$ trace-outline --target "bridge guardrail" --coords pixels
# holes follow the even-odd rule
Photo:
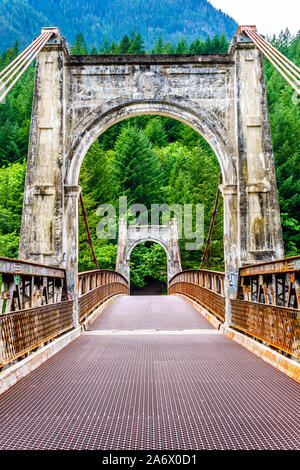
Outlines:
[[[262,341],[284,353],[300,358],[300,256],[241,267],[239,271],[237,299],[230,299],[231,317],[229,326]],[[201,270],[187,270],[177,274],[169,282],[169,294],[180,293],[193,299],[213,314],[221,321],[225,322],[225,305],[224,286],[225,274],[213,271]]]
[[[290,308],[273,305],[264,304],[242,300],[237,300],[233,299],[231,302],[231,326],[276,348],[295,357],[300,358],[300,314],[299,310]]]
[[[279,306],[299,309],[300,305],[300,256],[293,257],[241,267],[239,270],[238,299],[267,304],[277,305]]]
[[[225,318],[225,307],[224,284],[225,274],[221,272],[205,270],[185,270],[175,275],[169,282],[169,294],[173,294],[177,293],[186,295],[204,307],[221,321],[224,322]]]
[[[25,261],[0,257],[0,284],[1,288],[0,299],[0,367],[20,357],[48,341],[73,328],[74,324],[73,313],[74,302],[67,299],[66,273],[65,269],[38,264]],[[81,322],[91,313],[106,300],[115,295],[129,293],[128,283],[125,277],[118,272],[107,270],[96,270],[78,274],[79,299],[78,297],[79,321]]]
[[[231,299],[231,326],[269,344],[283,352],[299,358],[300,355],[300,256],[288,258],[241,267],[239,271],[239,277],[237,299]]]
[[[0,367],[14,360],[49,340],[65,332],[73,327],[73,301],[65,301],[57,303],[45,305],[18,311],[11,312],[0,315]]]
[[[66,277],[65,269],[56,267],[47,266],[36,263],[0,257],[0,284],[1,288],[0,295],[0,314],[37,307],[42,305],[56,303],[67,300]]]
[[[16,359],[51,339],[56,337],[73,327],[73,301],[67,301],[66,273],[65,269],[22,260],[0,257],[0,367]]]
[[[95,270],[81,273],[78,276],[78,287],[79,297],[78,301],[79,313],[79,322],[82,323],[84,319],[103,303],[111,297],[118,294],[129,294],[129,288],[127,279],[121,274],[115,271],[107,270]]]

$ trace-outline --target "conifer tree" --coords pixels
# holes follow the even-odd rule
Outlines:
[[[130,40],[127,34],[121,39],[119,47],[119,50],[120,54],[124,54],[128,53],[128,51],[130,47]]]
[[[97,55],[98,53],[97,49],[95,45],[94,44],[90,51],[90,54],[93,55]]]
[[[108,40],[106,38],[103,43],[101,48],[100,49],[100,54],[109,54],[110,52],[110,45]]]
[[[109,53],[112,54],[119,54],[119,47],[117,43],[116,42],[112,42],[111,46],[110,47]]]
[[[88,54],[88,49],[86,44],[82,33],[80,33],[76,35],[76,37],[72,50],[72,54],[79,55],[84,55]]]
[[[188,52],[188,46],[187,42],[183,37],[179,42],[176,49],[176,54],[184,54]]]
[[[138,33],[131,42],[131,44],[128,51],[129,54],[144,54],[145,52],[144,46],[144,42],[140,33]]]
[[[163,147],[168,144],[167,139],[167,135],[162,121],[159,116],[155,118],[150,120],[146,126],[145,131],[145,133],[150,140],[153,146],[156,147]]]
[[[166,54],[173,54],[175,53],[175,49],[173,44],[170,42],[168,41],[164,43],[163,49],[163,53]]]
[[[162,54],[164,49],[164,45],[163,40],[161,34],[160,34],[157,39],[154,49],[152,51],[153,54]]]
[[[124,127],[121,132],[116,142],[115,149],[115,173],[119,190],[118,194],[127,195],[129,204],[136,203],[145,204],[149,210],[152,203],[157,203],[161,195],[161,181],[160,166],[158,158],[152,147],[151,142],[142,130],[135,127]]]

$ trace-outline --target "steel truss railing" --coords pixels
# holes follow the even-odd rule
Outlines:
[[[93,271],[89,271],[79,274],[79,299],[78,303],[79,309],[79,321],[82,322],[94,311],[102,304],[111,297],[120,294],[129,295],[129,287],[127,279],[121,274],[117,272],[108,270],[95,270]]]
[[[55,338],[75,326],[73,317],[74,301],[67,299],[67,279],[65,269],[28,262],[0,257],[0,367],[16,359],[21,358],[27,353]],[[106,270],[97,270],[78,274],[78,317],[80,324],[97,308],[108,299],[118,294],[129,294],[128,281],[120,274],[114,271]]]
[[[239,272],[237,299],[230,299],[231,318],[229,326],[243,332],[277,349],[294,357],[300,358],[300,256],[281,260],[242,267]],[[199,270],[188,270],[177,274],[169,282],[169,294],[183,294],[197,302],[215,316],[221,322],[225,322],[225,295],[224,290],[225,274],[220,272]]]
[[[65,269],[56,267],[46,266],[40,264],[0,257],[0,279],[1,283],[0,292],[0,314],[3,314],[18,310],[22,310],[67,300],[67,293]]]
[[[252,302],[256,302],[296,309],[300,309],[300,256],[269,262],[265,262],[255,265],[241,267],[239,271],[238,299]]]

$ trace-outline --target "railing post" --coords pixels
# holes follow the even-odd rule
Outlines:
[[[0,337],[0,364],[4,364],[5,360],[4,362],[4,343],[2,337]]]

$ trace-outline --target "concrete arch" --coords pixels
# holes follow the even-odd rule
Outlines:
[[[131,225],[127,226],[126,220],[122,219],[119,222],[119,234],[117,255],[116,266],[116,270],[125,276],[129,282],[130,278],[130,257],[133,249],[139,244],[146,241],[151,241],[160,245],[165,251],[167,258],[167,267],[168,281],[178,272],[181,271],[181,263],[178,236],[177,223],[175,219],[172,219],[168,225],[145,225],[137,226]]]
[[[180,120],[193,128],[204,137],[217,156],[223,176],[222,192],[224,204],[224,251],[228,295],[235,295],[238,266],[264,260],[281,258],[284,254],[273,156],[264,79],[264,71],[260,53],[250,39],[238,36],[233,40],[229,54],[203,55],[148,55],[70,56],[62,37],[45,46],[38,54],[26,178],[20,239],[19,258],[45,264],[65,267],[68,274],[68,283],[76,298],[78,261],[78,197],[81,189],[78,185],[80,166],[90,146],[102,132],[117,122],[136,115],[151,114],[163,115]]]
[[[139,245],[141,243],[148,242],[152,242],[157,244],[161,246],[164,250],[166,254],[168,262],[169,260],[170,262],[171,257],[166,244],[165,244],[160,240],[153,237],[151,238],[144,238],[135,242],[134,242],[128,246],[126,257],[127,261],[130,261],[131,254],[135,247]]]
[[[194,102],[185,98],[174,96],[168,96],[168,98],[163,100],[138,100],[134,101],[121,98],[117,98],[108,102],[104,105],[98,107],[90,113],[78,123],[70,140],[69,147],[66,157],[66,164],[65,185],[76,185],[78,181],[81,165],[85,156],[93,142],[104,132],[110,127],[119,122],[128,118],[140,115],[160,115],[170,117],[183,122],[198,132],[208,143],[214,151],[218,159],[221,168],[224,184],[233,185],[237,184],[236,162],[234,148],[222,121],[213,113]]]

